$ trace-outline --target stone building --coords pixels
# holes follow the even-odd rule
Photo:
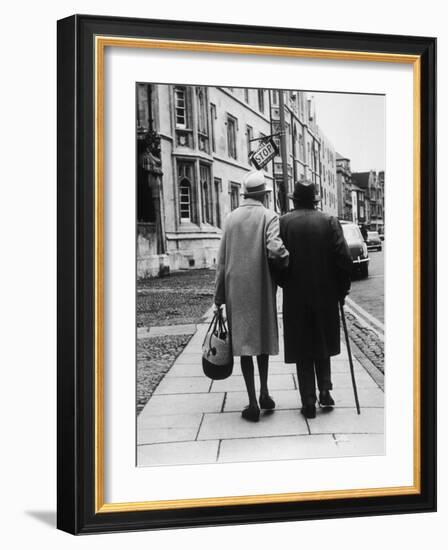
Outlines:
[[[283,136],[276,137],[279,153],[274,162],[274,172],[276,196],[283,181],[283,173],[287,171],[286,193],[292,192],[295,180],[306,179],[311,181],[321,188],[321,140],[320,133],[317,123],[313,99],[304,92],[298,91],[271,90],[270,94],[271,102],[272,133],[276,134],[281,133],[282,125],[285,129]],[[286,159],[283,159],[283,149],[286,149]],[[281,205],[281,198],[278,202]],[[289,209],[287,204],[285,209]]]
[[[290,209],[291,203],[281,196],[284,171],[288,174],[286,192],[291,192],[295,181],[305,178],[312,181],[318,186],[322,199],[319,207],[330,214],[338,215],[336,151],[317,124],[313,98],[300,91],[292,91],[138,83],[136,91],[137,109],[137,272],[138,278],[161,275],[180,269],[209,267],[215,264],[225,216],[240,204],[244,175],[253,168],[250,162],[250,154],[258,148],[263,137],[274,134],[280,153],[264,167],[268,187],[273,191],[267,198],[268,206],[278,212]]]
[[[351,187],[352,209],[352,222],[360,224],[365,224],[366,222],[367,211],[366,210],[368,203],[365,191],[359,187],[352,181]]]
[[[353,221],[352,200],[352,177],[350,163],[350,159],[347,158],[336,152],[337,187],[338,218],[342,220]]]
[[[270,134],[271,125],[269,117],[269,94],[267,90],[138,83],[137,88],[137,272],[138,278],[163,274],[170,270],[211,266],[215,263],[224,219],[228,212],[239,205],[243,178],[252,168],[249,162],[249,153],[258,145],[253,139]],[[268,185],[272,188],[272,165],[265,169]]]
[[[376,230],[383,234],[384,230],[384,171],[378,172],[371,170],[367,172],[354,172],[352,175],[353,183],[364,191],[366,199],[366,222],[371,230]]]
[[[321,158],[321,193],[322,199],[321,206],[323,211],[333,216],[338,216],[338,189],[337,180],[336,157],[336,152],[331,142],[325,136],[321,129],[319,129]]]

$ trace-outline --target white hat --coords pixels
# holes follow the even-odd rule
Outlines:
[[[261,170],[249,172],[245,177],[243,183],[243,194],[246,196],[257,195],[255,194],[270,192],[270,189],[266,189],[266,183],[264,174]]]

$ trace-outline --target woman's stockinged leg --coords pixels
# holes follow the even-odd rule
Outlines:
[[[258,407],[258,405],[255,387],[254,371],[254,367],[253,360],[251,356],[241,356],[241,368],[247,391],[249,400],[249,405]]]
[[[267,354],[257,355],[257,361],[260,379],[260,396],[268,395],[268,371],[269,357]]]
[[[260,408],[268,410],[273,410],[275,407],[275,402],[269,394],[268,385],[268,373],[269,357],[266,353],[261,355],[257,356],[257,360],[260,379]]]

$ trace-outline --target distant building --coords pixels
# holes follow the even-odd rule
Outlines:
[[[380,233],[384,234],[385,218],[385,171],[379,171],[377,179],[378,195],[378,211],[377,228]]]
[[[353,221],[352,200],[352,190],[351,186],[352,182],[352,177],[350,163],[350,159],[347,158],[336,152],[337,189],[338,205],[338,218],[342,220]]]
[[[358,187],[364,191],[366,200],[366,223],[371,230],[378,230],[381,234],[384,230],[384,171],[382,171],[377,174],[373,169],[368,172],[353,172],[352,177],[353,183]]]
[[[365,191],[352,182],[351,186],[352,208],[352,222],[360,224],[366,224],[366,204]]]
[[[333,216],[338,216],[338,192],[337,179],[336,156],[336,152],[332,144],[325,136],[323,132],[319,128],[319,133],[321,141],[320,145],[321,155],[321,189],[322,201],[321,206],[323,211]]]

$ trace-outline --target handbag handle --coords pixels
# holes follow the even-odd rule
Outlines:
[[[208,351],[207,355],[209,355],[212,349],[211,339],[217,328],[218,328],[219,333],[225,335],[226,338],[229,332],[226,326],[223,316],[221,307],[215,313],[211,321],[206,334],[204,338],[203,345],[204,346],[206,342],[207,336],[209,340],[208,345]]]
[[[219,314],[220,310],[218,310],[214,315],[207,330],[206,334],[203,341],[203,345],[204,347],[207,338],[209,335],[209,349],[211,349],[211,337],[215,331],[216,329],[217,324],[219,320]]]

